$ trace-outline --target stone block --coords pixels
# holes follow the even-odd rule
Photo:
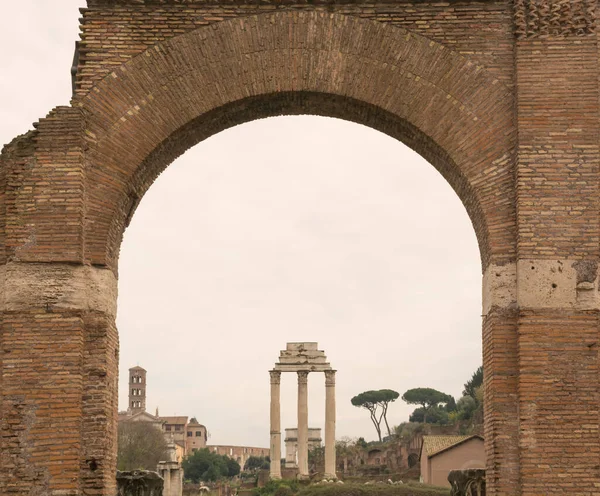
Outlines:
[[[118,496],[163,496],[163,479],[155,472],[149,471],[138,470],[134,471],[124,471],[126,472],[117,471],[117,480]]]

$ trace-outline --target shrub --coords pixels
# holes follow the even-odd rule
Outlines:
[[[255,488],[253,491],[253,496],[290,496],[298,493],[298,482],[295,480],[270,480],[264,487],[260,488]]]
[[[297,496],[449,496],[450,489],[416,483],[407,483],[398,485],[378,484],[369,485],[359,484],[334,484],[312,485],[302,489]]]

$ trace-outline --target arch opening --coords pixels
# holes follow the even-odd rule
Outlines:
[[[309,92],[294,92],[251,97],[225,106],[200,116],[178,129],[152,151],[143,161],[132,176],[129,189],[121,199],[121,206],[111,224],[114,232],[109,239],[122,239],[122,235],[144,194],[156,179],[172,162],[198,143],[226,129],[258,119],[290,115],[312,115],[337,118],[364,125],[395,138],[419,154],[435,167],[455,191],[468,213],[476,233],[479,246],[482,268],[487,266],[490,256],[486,219],[475,190],[446,151],[420,130],[409,122],[370,104],[345,97],[335,95]]]
[[[388,28],[378,23],[337,14],[281,12],[222,23],[188,32],[156,46],[131,60],[100,82],[88,95],[78,98],[78,105],[83,109],[90,142],[87,164],[86,190],[89,201],[86,218],[86,257],[91,264],[116,268],[121,235],[140,199],[153,180],[173,159],[198,142],[223,129],[258,118],[290,114],[309,114],[342,118],[367,125],[403,141],[433,164],[453,187],[469,213],[478,237],[483,269],[493,260],[500,264],[514,259],[515,219],[512,164],[514,141],[512,98],[509,90],[479,67],[437,43],[398,27]],[[322,46],[323,33],[336,43]],[[221,42],[225,39],[236,40],[235,45]]]
[[[333,119],[302,117],[292,117],[288,118],[275,118],[246,124],[229,130],[215,136],[198,145],[196,149],[191,151],[194,156],[194,167],[200,167],[210,169],[201,177],[210,178],[214,173],[216,166],[212,164],[212,159],[203,157],[215,157],[218,152],[216,145],[212,146],[212,153],[206,152],[206,147],[211,146],[211,142],[215,140],[220,140],[220,148],[223,148],[227,143],[230,147],[243,149],[248,145],[249,141],[240,142],[236,140],[235,136],[238,137],[246,133],[246,128],[253,127],[263,130],[262,132],[258,132],[257,135],[267,135],[268,130],[267,126],[269,122],[282,122],[298,120],[305,123],[304,127],[311,126],[311,122],[320,121],[331,123],[331,126],[325,127],[322,134],[327,134],[328,130],[337,126],[342,127],[344,135],[347,135],[349,140],[358,141],[359,134],[346,134],[349,128],[355,128],[364,133],[369,133],[379,135],[379,133],[375,133],[370,129],[366,129],[361,126],[356,126],[350,123],[337,121]],[[220,327],[215,323],[218,318],[218,313],[209,313],[207,321],[200,318],[193,320],[202,330],[207,329],[207,334],[202,339],[202,351],[217,354],[228,354],[226,347],[217,349],[214,342],[211,344],[210,334],[214,331],[218,335],[223,335],[226,331],[226,326],[218,330],[214,330]],[[253,167],[241,163],[243,158],[233,154],[232,158],[228,160],[234,165],[226,166],[231,170],[222,179],[223,183],[221,189],[225,188],[226,181],[240,181],[242,185],[239,191],[244,190],[250,176],[238,173],[240,168],[253,169]],[[211,280],[206,271],[210,266],[199,264],[200,277],[205,278],[209,281],[208,285],[204,292],[205,295],[209,294],[208,287],[212,287],[211,294],[224,293],[227,288],[232,289],[234,297],[238,288],[230,286],[235,283],[232,276],[230,280],[227,273],[223,277],[226,281],[213,286],[210,282]],[[203,201],[197,206],[193,208],[192,203],[178,203],[173,207],[169,207],[171,218],[170,222],[168,217],[163,217],[163,224],[170,224],[175,223],[179,215],[178,212],[203,212],[206,208],[206,203]],[[361,345],[361,333],[357,328],[354,332],[348,331],[355,337],[345,336],[344,340],[352,343],[356,350],[361,350],[361,355],[367,359],[362,353],[367,353],[368,360],[377,361],[377,347],[374,343],[367,352],[369,346]],[[243,322],[250,326],[259,324],[252,312],[247,311],[248,302],[231,297],[230,301],[231,307],[231,313],[240,313],[244,315]],[[468,222],[461,205],[457,198],[448,189],[446,184],[441,179],[429,164],[425,164],[419,159],[418,165],[412,167],[416,169],[427,169],[429,176],[432,180],[432,183],[435,179],[447,189],[449,194],[457,205],[463,215],[462,223],[467,225],[469,231],[472,226],[468,226]],[[199,314],[203,314],[207,308],[215,307],[212,298],[205,302],[202,296],[192,297],[181,302],[183,305],[193,307],[194,311]],[[167,181],[167,176],[171,177],[182,172],[181,170],[173,170],[169,169],[164,176],[151,187],[148,194],[147,200],[152,196],[158,195],[162,193],[163,198],[167,196],[168,191],[160,189],[163,180]],[[172,305],[172,303],[166,303],[164,299],[173,297],[175,301],[178,301],[176,296],[167,290],[162,290],[162,296],[150,303],[142,297],[142,308],[158,308],[159,305]],[[277,337],[278,330],[285,326],[285,319],[271,321],[271,325],[275,332],[264,342],[269,343],[269,346],[281,346],[284,344],[279,342],[282,338]],[[226,238],[231,242],[223,250],[227,252],[231,251],[234,246],[238,246],[239,258],[244,258],[246,248],[243,237],[230,239],[231,235],[227,230]],[[439,269],[443,270],[443,264],[436,266],[436,269],[431,269],[431,264],[429,267],[431,272],[435,272],[432,277],[427,279],[428,282],[419,287],[419,291],[426,289],[426,287],[435,288],[433,291],[437,290],[436,286],[441,286],[439,279]],[[246,281],[246,274],[242,274],[240,286],[249,285],[260,288],[264,288],[264,280],[260,278],[256,279],[251,278]],[[192,260],[193,255],[193,251],[184,256],[176,247],[182,244],[187,245],[188,241],[181,239],[177,239],[175,245],[171,248],[178,251],[178,259],[185,261]],[[395,153],[395,149],[399,155],[401,149],[405,149],[405,147],[384,136],[380,137],[376,144],[381,144],[384,140],[390,143],[391,154]],[[259,389],[268,387],[268,382],[264,376],[266,371],[259,372],[257,378],[252,383],[252,387]],[[310,321],[308,314],[312,307],[302,309],[295,314],[294,321],[300,321],[308,324]],[[143,213],[144,209],[144,202],[142,202],[140,210],[134,217],[132,228],[139,219],[144,219],[148,223],[154,222],[152,218]],[[119,327],[121,330],[121,336],[129,336],[123,339],[134,342],[137,340],[128,335],[132,330],[125,324],[119,322]],[[479,335],[479,302],[477,302],[473,308],[471,308],[477,330],[476,335]],[[183,265],[167,262],[165,264],[170,270],[177,274],[184,274]],[[162,232],[168,241],[174,239],[175,230],[171,229],[167,230],[159,227],[152,229]],[[364,166],[357,167],[357,169],[363,170],[364,177],[372,174],[370,165],[364,155],[363,157]],[[352,363],[355,359],[351,357],[345,357],[343,361],[335,360],[340,362],[340,369],[348,370]],[[233,217],[239,216],[241,212],[249,208],[248,204],[239,205],[235,204],[231,207],[236,209],[238,214],[229,214]],[[196,225],[192,219],[198,217],[198,214],[191,216],[187,222],[190,225],[195,225],[201,232],[205,232],[205,226],[203,222],[200,226]],[[389,222],[388,218],[389,230],[402,230],[402,222]],[[389,268],[390,272],[396,275],[393,277],[400,277],[402,269],[400,265]],[[186,347],[182,348],[173,349],[173,355],[177,358],[186,361],[181,353]],[[252,344],[252,339],[249,340],[244,337],[240,346],[243,349],[249,349]],[[206,198],[208,189],[203,188],[193,193],[199,198]],[[256,271],[260,273],[264,272],[267,273],[267,280],[275,271],[275,269],[270,269],[257,268]],[[449,257],[454,259],[453,267],[457,263],[456,259],[450,254],[452,251],[447,245],[454,244],[448,241],[444,249]],[[245,377],[250,377],[255,374],[249,368],[250,363],[248,366],[242,366]],[[343,284],[336,289],[335,285],[330,287],[329,284],[326,284],[327,292],[336,293],[342,288]],[[390,160],[394,165],[394,169],[403,169],[402,164],[399,158],[395,160]],[[233,198],[228,196],[221,198],[220,194],[216,193],[215,196],[222,199],[220,205],[229,205],[228,199]],[[233,326],[232,336],[238,334],[245,334],[244,330],[239,328],[239,326]],[[472,287],[477,287],[480,282],[475,269],[475,274],[472,280],[473,284]],[[210,255],[210,251],[208,255],[202,250],[200,258],[206,256],[214,266],[214,258]],[[268,146],[269,139],[262,142],[256,140],[256,147]],[[145,287],[151,287],[152,283],[152,275],[141,285]],[[167,341],[174,337],[174,333],[165,332],[163,336]],[[423,184],[418,181],[411,181],[413,189],[417,189]],[[162,345],[167,346],[166,341],[159,341],[155,343],[154,348],[160,348]],[[145,248],[138,246],[133,252],[133,256],[127,259],[132,260],[136,253],[138,253]],[[273,353],[271,349],[267,349],[266,360],[272,360]],[[402,307],[402,296],[397,296],[395,306]],[[265,170],[269,170],[269,168],[260,167],[255,169],[264,177]],[[373,244],[380,244],[385,246],[387,243],[381,239],[376,238]],[[256,260],[249,258],[248,263],[254,266],[263,267],[258,264]],[[203,394],[210,394],[210,386],[203,385]],[[213,270],[226,270],[227,262],[223,265],[219,265]],[[281,210],[280,206],[277,202],[273,202],[273,210],[277,211]],[[207,216],[214,217],[215,210],[209,207]],[[393,332],[392,325],[382,332],[387,335]],[[348,186],[343,184],[339,186],[339,190],[345,190],[352,189]],[[274,297],[275,292],[265,292],[267,299]],[[355,302],[350,304],[350,306],[360,305],[360,298],[355,298]],[[266,231],[257,231],[257,237],[266,236]],[[327,333],[327,324],[320,326],[315,326]],[[384,258],[390,255],[389,250],[384,250],[387,254],[381,253],[378,255]],[[475,240],[472,236],[472,230],[469,239],[474,248],[475,244]],[[335,276],[326,271],[327,281]],[[126,367],[132,362],[121,362],[121,368]],[[293,166],[301,172],[298,162],[294,161]],[[373,160],[376,162],[381,162],[381,157],[374,156]],[[335,349],[335,345],[331,345],[325,344],[324,347],[328,349],[330,348]],[[269,138],[278,141],[282,138],[280,134],[279,137],[275,136]],[[399,323],[402,319],[402,316],[396,313],[396,318]],[[281,307],[281,301],[275,301],[275,307]],[[248,158],[250,164],[258,159],[255,155],[254,159]],[[337,303],[340,312],[344,305],[340,302]],[[292,218],[290,221],[294,226],[298,219]],[[285,129],[286,126],[274,124],[277,128]],[[249,198],[254,199],[262,194],[257,193]],[[377,257],[377,251],[372,251],[371,257]],[[253,229],[243,230],[246,235],[250,232],[253,232]],[[319,266],[327,268],[327,260]],[[177,311],[175,305],[169,311],[173,313]],[[272,180],[267,183],[272,187],[276,182]],[[381,283],[382,287],[387,287],[388,281]],[[167,316],[163,322],[169,323],[170,317]],[[161,381],[168,383],[171,378],[165,378]],[[478,290],[475,289],[470,293],[478,295]],[[222,443],[227,444],[231,443],[231,440],[227,439]],[[476,337],[474,341],[478,342],[478,346],[480,346],[480,339]],[[426,294],[418,298],[426,299],[429,298]],[[293,326],[297,332],[302,326]],[[215,365],[216,368],[209,369],[213,371],[218,371],[218,365]],[[181,160],[189,159],[189,155],[185,155]],[[373,233],[366,233],[365,237],[371,237]],[[471,251],[471,258],[474,263],[475,257]],[[239,269],[239,264],[235,264],[233,269]],[[382,171],[389,171],[391,167],[386,167]],[[195,246],[207,245],[207,241]],[[313,276],[318,277],[318,274],[309,271]],[[475,356],[480,356],[480,349],[478,352],[473,354]],[[361,323],[366,327],[369,324],[365,321]],[[225,225],[229,226],[231,221],[225,221]],[[143,246],[152,244],[152,240],[148,240],[147,244]],[[150,262],[152,268],[158,263]],[[359,180],[355,179],[354,184],[360,184]],[[304,184],[305,189],[309,188],[310,184]],[[161,412],[165,411],[164,406],[161,404]],[[395,175],[394,183],[400,179]],[[184,193],[178,196],[184,197],[189,195]],[[358,222],[358,227],[364,227],[362,223]],[[292,134],[294,127],[286,134]],[[276,163],[271,159],[272,168]],[[277,175],[275,179],[281,179],[281,175]],[[353,195],[351,195],[345,200],[351,200]],[[439,234],[440,238],[444,238],[445,234]],[[288,258],[288,263],[296,259]],[[417,366],[409,368],[417,371]],[[353,392],[355,395],[361,391],[355,390]],[[410,237],[412,236],[409,232],[404,235]],[[284,155],[281,161],[287,161]],[[252,189],[252,185],[248,184],[248,189]],[[437,248],[430,251],[429,253],[434,253]],[[268,253],[277,253],[276,249]],[[344,253],[340,253],[338,257],[343,257]],[[125,274],[121,273],[121,282]],[[294,311],[289,311],[290,315],[294,315]],[[311,399],[311,411],[314,404]],[[222,365],[227,368],[227,361]],[[408,210],[409,206],[405,205],[404,209]],[[435,312],[427,311],[425,313],[431,314]],[[379,354],[381,360],[382,353],[380,349]],[[256,356],[250,360],[254,363]],[[246,223],[255,226],[251,221]],[[357,410],[356,414],[360,416],[360,411]],[[340,202],[344,203],[344,199],[340,198]],[[412,155],[417,155],[413,152],[408,152]],[[250,243],[252,248],[256,243]],[[151,319],[156,321],[156,315]],[[142,332],[142,329],[138,329],[136,332]],[[354,243],[350,242],[345,244],[351,245]],[[383,309],[383,313],[387,313],[387,310]],[[385,340],[389,345],[389,338]],[[374,250],[374,245],[369,249]],[[195,300],[199,303],[192,304]],[[267,419],[266,413],[263,420]],[[162,279],[156,279],[159,281],[165,281]],[[372,318],[377,317],[373,313]],[[136,318],[130,320],[136,322]],[[405,348],[399,345],[397,348]],[[370,434],[374,434],[374,430],[372,433],[369,429]],[[189,178],[186,182],[190,184]],[[233,135],[233,138],[226,138]],[[315,186],[318,192],[318,185]],[[127,245],[127,238],[124,243]],[[286,294],[286,291],[279,292]],[[230,212],[225,212],[226,216]],[[398,254],[398,258],[403,258]],[[194,258],[194,263],[198,262]],[[425,266],[423,270],[428,270]],[[214,322],[211,327],[210,322]],[[461,344],[461,349],[465,346]],[[188,371],[189,376],[192,371]],[[290,410],[294,409],[290,405]],[[324,162],[325,169],[327,164]],[[345,157],[343,160],[347,159],[347,155]],[[217,248],[214,248],[216,254]],[[210,373],[212,377],[214,372]],[[284,425],[286,428],[290,425]],[[229,155],[227,152],[223,154]],[[424,275],[421,279],[425,279]],[[193,314],[189,314],[191,318]],[[248,383],[247,387],[251,387]],[[358,286],[362,285],[359,282]],[[449,293],[453,290],[448,290]],[[317,337],[316,339],[323,340]],[[210,422],[206,421],[207,425]],[[278,228],[276,224],[275,229]],[[412,332],[407,330],[408,333]],[[311,159],[307,159],[309,162]],[[418,209],[421,207],[415,207]],[[309,332],[313,332],[311,329]],[[367,427],[370,428],[367,423]],[[314,122],[312,125],[315,126]],[[413,285],[415,291],[416,289]]]

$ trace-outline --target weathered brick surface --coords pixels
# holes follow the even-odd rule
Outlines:
[[[515,219],[512,161],[515,140],[512,97],[507,87],[461,56],[432,41],[399,28],[337,14],[298,12],[280,12],[214,24],[169,40],[119,68],[77,102],[85,111],[88,129],[94,139],[87,157],[89,167],[86,246],[89,261],[114,266],[123,228],[137,199],[141,198],[151,181],[140,184],[133,177],[153,179],[174,158],[173,149],[181,153],[209,134],[205,126],[214,126],[218,120],[224,128],[254,117],[250,105],[259,106],[263,115],[278,115],[290,112],[319,114],[359,120],[362,109],[370,109],[381,130],[411,141],[417,151],[430,159],[454,187],[470,212],[480,244],[484,266],[491,258],[514,259]],[[337,105],[314,105],[315,100],[302,102],[302,95],[309,93],[336,99]],[[397,134],[399,123],[386,128],[385,123],[401,122],[413,132]],[[200,86],[211,90],[199,93],[193,89]],[[268,32],[270,36],[256,37],[256,33]]]
[[[81,374],[81,366],[83,346],[83,329],[82,320],[78,315],[50,313],[17,313],[5,312],[2,317],[2,378],[0,426],[2,445],[0,451],[0,494],[59,494],[80,494],[79,471],[78,463],[81,449],[82,397],[83,378]]]
[[[82,427],[82,438],[86,440],[82,447],[80,461],[82,494],[116,494],[115,471],[116,463],[118,394],[117,396],[118,370],[118,337],[114,318],[99,312],[89,312],[84,315],[86,333],[84,346],[82,372],[84,379],[84,387],[82,400],[83,416],[86,420]]]
[[[4,224],[4,259],[34,262],[61,262],[82,263],[83,257],[84,172],[83,166],[84,141],[84,124],[80,108],[58,107],[37,123],[37,130],[15,141],[4,150],[2,162],[6,185],[2,200],[6,217]]]
[[[518,41],[516,54],[518,91],[519,159],[517,185],[519,200],[519,254],[524,258],[597,258],[600,245],[600,220],[599,216],[600,188],[598,177],[600,162],[600,127],[598,108],[600,95],[598,89],[598,42],[594,35],[574,39],[552,38]]]
[[[598,421],[598,312],[564,312],[538,310],[522,312],[519,324],[519,409],[520,435],[520,465],[523,494],[556,494],[583,495],[596,493],[600,475],[600,453]]]
[[[483,319],[483,339],[484,391],[484,437],[487,462],[486,474],[488,494],[519,494],[520,487],[519,450],[518,389],[519,366],[518,361],[518,313],[515,308],[502,310],[495,308]]]
[[[532,14],[530,5],[525,30],[521,25],[516,53],[519,147],[517,172],[518,222],[518,251],[520,259],[538,259],[521,267],[534,275],[547,261],[557,272],[539,280],[540,295],[547,294],[543,306],[552,301],[555,308],[542,308],[541,300],[535,309],[535,299],[526,298],[528,308],[522,308],[519,323],[519,382],[520,466],[523,492],[530,494],[591,494],[600,480],[599,406],[598,387],[598,309],[577,311],[563,298],[556,297],[568,282],[558,276],[573,267],[591,267],[590,274],[579,273],[572,285],[579,294],[596,278],[600,242],[599,139],[598,40],[592,32],[595,20],[584,2],[577,1],[558,9],[558,2],[551,2],[540,12]]]
[[[14,198],[18,192],[23,181],[22,177],[24,172],[31,167],[35,150],[34,138],[36,131],[32,131],[27,134],[16,138],[9,144],[4,147],[0,156],[0,263],[4,264],[7,260],[7,239],[6,234],[8,229],[9,231],[14,229],[14,223],[17,222],[16,210],[14,206]],[[7,199],[10,199],[10,205],[7,205]]]
[[[484,273],[483,345],[488,493],[492,495],[600,494],[600,462],[598,340],[600,229],[599,71],[595,0],[450,0],[446,1],[272,0],[90,0],[83,12],[81,54],[72,106],[56,108],[35,129],[4,147],[0,159],[0,494],[69,496],[114,494],[118,341],[114,318],[119,247],[123,232],[141,198],[159,174],[189,147],[224,129],[256,118],[287,114],[317,114],[357,121],[401,140],[428,159],[456,190],[471,218],[479,242]]]
[[[265,2],[196,0],[181,2],[144,2],[95,0],[88,3],[89,8],[83,10],[81,57],[81,64],[77,79],[78,94],[85,94],[102,77],[149,47],[194,29],[230,19],[277,12],[283,10],[332,12],[371,20],[404,28],[428,37],[483,65],[493,74],[507,84],[512,84],[512,63],[513,31],[511,2],[507,1],[419,1],[393,0],[369,2],[316,0],[311,2],[284,0]]]

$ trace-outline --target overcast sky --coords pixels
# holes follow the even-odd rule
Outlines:
[[[127,406],[127,368],[138,364],[148,370],[148,411],[160,407],[160,415],[193,415],[210,430],[210,444],[269,445],[269,370],[288,341],[317,341],[337,372],[337,437],[376,437],[367,412],[351,406],[349,398],[368,389],[390,388],[402,393],[412,387],[432,387],[457,396],[481,361],[481,282],[479,253],[472,225],[461,202],[439,173],[426,161],[398,141],[366,127],[335,119],[301,116],[255,121],[224,131],[197,145],[174,163],[158,179],[145,196],[125,234],[120,261],[118,326],[121,346],[119,396],[120,409]],[[0,144],[7,143],[54,107],[68,104],[71,94],[70,69],[83,0],[0,2]],[[309,378],[309,425],[324,426],[324,376],[313,373]],[[296,426],[296,377],[289,374],[282,379],[282,428]],[[390,425],[405,421],[413,408],[398,400],[389,410]]]

